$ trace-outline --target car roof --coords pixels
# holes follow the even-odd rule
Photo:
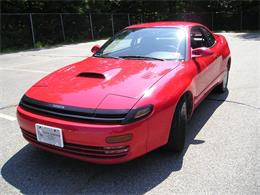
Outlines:
[[[193,22],[176,21],[165,21],[163,22],[157,22],[145,23],[132,25],[127,27],[128,28],[141,28],[158,27],[187,27],[201,25],[201,24]]]

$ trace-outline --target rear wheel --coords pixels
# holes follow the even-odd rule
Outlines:
[[[166,145],[166,149],[174,152],[178,152],[179,153],[183,151],[185,143],[185,134],[187,126],[187,103],[186,98],[182,98],[179,103],[178,103],[175,111],[174,116],[172,123],[168,140],[168,142]]]
[[[218,88],[216,88],[218,93],[225,93],[227,90],[228,81],[229,77],[229,72],[227,69],[224,73],[224,77],[222,82],[216,87]]]

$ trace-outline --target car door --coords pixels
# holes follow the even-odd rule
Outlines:
[[[206,29],[205,28],[200,26],[196,26],[191,29],[191,48],[193,49],[202,47],[206,47],[210,48],[213,52],[213,54],[206,56],[200,57],[193,59],[196,65],[198,73],[197,77],[195,78],[196,88],[196,96],[197,98],[201,96],[207,92],[211,87],[212,84],[217,77],[219,73],[220,63],[221,65],[221,59],[218,51],[217,44],[215,40],[213,35]]]

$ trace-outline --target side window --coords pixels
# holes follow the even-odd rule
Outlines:
[[[193,49],[201,47],[208,47],[208,41],[205,36],[204,33],[203,33],[201,28],[197,27],[193,27],[191,30],[191,36],[190,34],[191,42],[191,46]]]
[[[202,27],[200,28],[202,29],[204,36],[205,34],[205,38],[206,38],[208,43],[208,47],[212,47],[215,43],[215,39],[211,32],[210,32],[206,29]]]

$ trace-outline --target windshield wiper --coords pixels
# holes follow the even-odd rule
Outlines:
[[[123,58],[136,59],[149,59],[147,60],[151,59],[149,60],[155,60],[164,61],[164,59],[157,58],[153,57],[145,56],[133,55],[130,55],[126,56],[119,56],[119,58]]]
[[[108,58],[119,59],[120,57],[111,56],[107,55],[95,54],[92,56],[97,57],[104,58]]]

